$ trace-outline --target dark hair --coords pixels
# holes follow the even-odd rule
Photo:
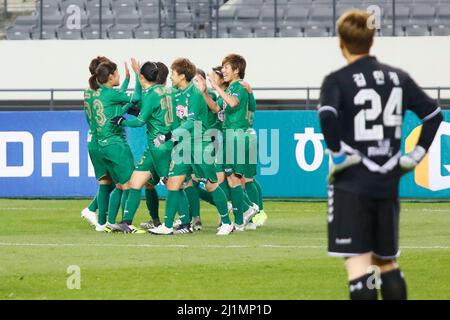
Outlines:
[[[94,74],[90,77],[89,82],[90,88],[94,90],[98,90],[100,87],[100,85],[106,83],[108,80],[110,75],[114,73],[117,69],[117,65],[110,61],[108,62],[103,62],[98,65],[96,69]]]
[[[224,58],[222,62],[222,66],[229,63],[233,71],[238,69],[239,71],[239,76],[242,80],[245,77],[246,61],[241,55],[234,54],[230,54]]]
[[[337,33],[351,54],[368,54],[372,45],[375,32],[375,28],[370,28],[367,21],[371,18],[370,14],[364,11],[354,9],[356,10],[350,10],[344,13],[337,21]]]
[[[206,79],[206,75],[204,71],[201,69],[197,68],[197,74],[201,75],[202,77]]]
[[[223,68],[220,66],[215,66],[217,67],[213,67],[212,70],[223,79],[223,74],[221,70]]]
[[[165,84],[169,73],[169,71],[167,67],[164,63],[160,62],[157,62],[156,64],[158,68],[158,74],[156,79],[156,83],[159,84]]]
[[[185,75],[186,80],[189,82],[195,77],[196,73],[197,70],[195,65],[189,60],[185,58],[178,58],[172,63],[171,68],[171,69],[176,71],[179,75]]]
[[[101,63],[105,62],[109,62],[111,61],[107,58],[103,56],[97,56],[97,57],[91,60],[89,67],[90,74],[92,75],[94,74],[96,69]]]
[[[147,81],[154,82],[157,80],[158,72],[158,67],[156,63],[152,62],[145,62],[142,66],[140,70],[140,74],[142,74]]]

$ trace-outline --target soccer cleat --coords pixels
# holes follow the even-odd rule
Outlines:
[[[245,226],[245,230],[255,230],[257,229],[257,225],[253,222],[251,221]]]
[[[174,229],[178,228],[182,223],[180,219],[178,219],[174,221],[173,226]]]
[[[222,224],[219,229],[217,233],[215,234],[220,235],[227,235],[233,232],[234,229],[233,224]]]
[[[257,212],[254,207],[249,207],[249,209],[243,214],[244,218],[244,225],[247,225],[250,221],[257,213]]]
[[[97,216],[95,212],[90,211],[89,208],[86,208],[81,211],[81,218],[86,219],[89,223],[89,224],[93,226],[97,226],[98,222],[97,220]]]
[[[146,231],[135,227],[136,226],[130,225],[128,226],[131,231],[127,233],[138,234],[143,234],[147,233]]]
[[[146,231],[135,227],[133,225],[129,225],[125,222],[121,222],[120,224],[117,224],[118,230],[116,231],[122,232],[128,234],[142,234],[146,233]]]
[[[202,224],[200,218],[201,217],[193,217],[192,220],[191,225],[194,231],[198,231],[202,230]]]
[[[184,234],[193,233],[193,231],[192,227],[190,223],[186,223],[188,224],[182,224],[176,228],[175,227],[174,234]]]
[[[148,231],[149,233],[157,235],[172,235],[173,233],[173,228],[168,228],[163,224],[162,224],[157,227],[152,229],[149,229]]]
[[[160,221],[155,219],[155,220],[152,221],[150,220],[146,222],[141,223],[140,226],[141,229],[145,229],[147,230],[152,229],[161,225],[161,223]]]
[[[234,231],[242,232],[245,231],[245,227],[244,224],[238,225],[239,224],[234,224]]]
[[[254,202],[252,206],[256,212],[259,213],[260,209],[259,211],[259,206],[255,203]]]
[[[268,218],[267,215],[264,210],[260,210],[260,212],[256,215],[255,215],[252,220],[254,224],[255,223],[257,227],[259,227],[263,226]]]
[[[104,231],[108,233],[117,232],[122,232],[122,231],[121,227],[117,224],[111,224],[107,222],[106,226],[105,227]]]
[[[100,232],[104,232],[106,228],[107,224],[101,225],[97,224],[95,227],[95,231]]]

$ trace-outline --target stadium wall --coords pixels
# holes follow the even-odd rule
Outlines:
[[[92,197],[96,192],[96,184],[92,167],[87,152],[87,133],[88,129],[83,111],[33,112],[0,112],[0,197]],[[312,111],[258,111],[255,116],[255,127],[259,136],[259,158],[258,179],[263,187],[265,197],[282,198],[326,198],[326,180],[328,159],[316,112]],[[404,177],[401,182],[401,196],[407,198],[450,198],[450,111],[444,111],[445,121],[441,127],[426,159],[416,168],[415,172]],[[417,141],[419,130],[419,121],[413,114],[408,113],[403,128],[404,146],[408,152]],[[131,128],[126,132],[136,161],[139,160],[146,147],[145,128]],[[166,192],[162,186],[158,186],[160,194],[164,196]]]
[[[87,86],[88,72],[88,64],[94,56],[105,55],[121,65],[131,57],[135,57],[141,61],[149,60],[162,61],[169,65],[176,57],[183,56],[190,58],[197,66],[206,70],[221,63],[221,59],[227,54],[233,52],[244,55],[248,63],[246,79],[255,87],[318,87],[327,73],[346,64],[339,51],[337,38],[257,38],[253,39],[168,39],[142,40],[90,40],[72,41],[56,40],[34,41],[0,41],[0,69],[2,73],[0,80],[0,89],[25,89],[54,88],[58,89],[83,88]],[[421,86],[450,86],[448,74],[450,63],[448,56],[450,49],[450,37],[376,37],[373,53],[382,61],[408,70]],[[303,99],[304,92],[256,92],[258,99],[274,98]],[[81,93],[55,93],[55,99],[79,99]],[[48,99],[49,94],[21,94],[19,99]],[[17,93],[0,92],[0,99],[17,99]],[[450,98],[450,90],[442,92],[442,98]],[[130,87],[134,86],[133,79]]]

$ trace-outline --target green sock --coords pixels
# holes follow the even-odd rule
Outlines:
[[[214,199],[214,202],[217,209],[219,213],[221,220],[223,224],[231,224],[231,221],[228,212],[227,199],[224,191],[218,186],[214,191],[210,193],[212,198]]]
[[[197,190],[194,186],[190,186],[186,188],[185,187],[184,191],[187,197],[189,206],[189,210],[191,217],[199,217],[200,215],[200,201],[199,194]]]
[[[206,202],[210,204],[215,206],[214,200],[210,192],[207,191],[200,187],[198,188],[199,198]],[[225,196],[226,198],[226,195]]]
[[[125,207],[123,220],[129,224],[131,224],[133,220],[137,210],[139,208],[141,197],[141,190],[139,189],[130,189],[129,192]]]
[[[242,186],[238,186],[233,188],[230,188],[231,200],[232,198],[233,211],[235,218],[235,223],[239,225],[241,225],[244,223],[243,218],[243,206],[244,196]]]
[[[189,201],[185,191],[180,189],[179,194],[180,192],[179,201],[179,206],[178,210],[179,216],[180,219],[182,224],[187,224],[191,222],[191,219],[189,205]]]
[[[243,203],[245,208],[248,208],[244,210],[244,212],[249,208],[246,207],[251,207],[253,204],[252,200],[250,199],[246,189],[243,189],[244,198],[242,199],[244,199],[244,203]]]
[[[179,191],[172,191],[168,190],[166,201],[164,223],[167,228],[171,228],[173,227],[173,223],[175,216],[176,213],[179,208],[180,196],[181,196]]]
[[[124,221],[124,213],[129,194],[130,190],[128,189],[123,191],[121,199],[121,205],[122,217],[122,221]]]
[[[106,223],[108,207],[109,199],[109,195],[110,185],[99,185],[99,188],[98,193],[96,198],[97,200],[99,213],[98,216],[98,222],[100,225],[104,225]]]
[[[250,200],[252,202],[258,205],[259,208],[259,193],[257,188],[253,181],[248,181],[250,182],[246,182],[245,187],[246,193],[247,193]]]
[[[97,194],[93,199],[90,204],[89,203],[88,209],[93,212],[97,212],[96,211],[98,208],[98,201],[97,203],[98,192]]]
[[[145,190],[146,200],[146,204],[151,217],[153,221],[156,220],[160,221],[159,220],[159,197],[156,189],[155,188],[151,189],[147,189]]]
[[[254,184],[256,187],[258,191],[259,198],[259,202],[257,203],[261,211],[265,210],[264,209],[263,204],[263,198],[261,185],[259,183],[256,179],[253,180]]]
[[[224,191],[228,201],[232,200],[231,199],[231,197],[230,188],[227,180],[225,180],[219,185],[223,191]]]
[[[116,221],[116,219],[119,209],[122,196],[122,190],[115,188],[110,194],[108,209],[108,222],[113,225]]]

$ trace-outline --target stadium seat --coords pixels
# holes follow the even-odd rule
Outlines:
[[[297,25],[303,24],[307,22],[308,18],[309,9],[302,6],[298,6],[298,5],[294,6],[288,5],[285,12],[285,20],[290,23],[294,23]]]
[[[160,12],[158,10],[156,5],[156,7],[152,6],[141,6],[140,9],[140,14],[143,19],[145,18],[145,19],[153,21],[159,21]],[[161,19],[164,19],[165,17],[165,13],[163,12],[161,12]]]
[[[63,23],[64,15],[44,15],[43,18],[43,25],[46,26],[53,26],[58,27],[62,25]]]
[[[380,36],[392,36],[393,34],[393,28],[392,24],[382,24],[381,27],[382,28],[378,31]],[[403,27],[397,25],[396,28],[396,36],[404,36],[404,32]]]
[[[92,25],[91,23],[91,25],[87,27],[82,30],[82,34],[84,39],[99,39],[99,25]],[[107,30],[106,26],[102,26],[102,39],[106,39],[107,37]]]
[[[111,39],[130,39],[134,37],[134,35],[133,30],[134,30],[133,26],[120,25],[122,26],[117,26],[111,27],[108,31],[108,37]]]
[[[228,31],[230,37],[235,38],[249,38],[253,37],[253,33],[251,28],[240,26],[242,25],[239,25],[235,27],[230,27]]]
[[[262,37],[267,38],[274,37],[275,35],[275,29],[273,24],[271,25],[259,25],[255,26],[254,31],[254,36],[257,37]]]
[[[59,10],[61,6],[61,0],[43,0],[43,6],[44,10],[50,8],[56,9],[55,8]],[[40,1],[36,1],[36,12],[39,12],[40,8]]]
[[[112,10],[117,14],[121,13],[122,14],[131,14],[137,11],[136,2],[135,0],[115,0],[111,2]]]
[[[86,10],[86,1],[84,0],[66,0],[61,3],[61,10],[63,14],[67,14],[67,8],[69,8],[71,6],[75,6],[79,8],[83,12],[87,11]],[[70,10],[69,13],[71,12]]]
[[[57,27],[55,26],[44,26],[42,32],[42,39],[45,40],[50,40],[57,39],[56,32]],[[40,29],[39,27],[32,30],[32,39],[35,40],[39,40],[40,38]]]
[[[260,11],[261,8],[259,6],[251,5],[247,4],[238,7],[237,10],[237,14],[236,12],[237,19],[255,19],[253,20],[259,19]]]
[[[222,6],[219,10],[219,19],[235,19],[236,17],[236,8],[234,7],[226,6],[228,7]]]
[[[65,27],[64,27],[57,29],[57,31],[56,31],[58,39],[69,40],[78,40],[82,39],[82,34],[81,29],[69,29]]]
[[[408,36],[429,36],[430,34],[429,30],[427,26],[414,24],[412,25],[410,25],[405,28],[405,35]]]
[[[281,37],[301,37],[302,35],[300,28],[290,25],[285,25],[280,28],[279,35]]]
[[[272,6],[268,5],[266,5],[261,9],[260,14],[260,20],[263,22],[270,21],[274,21],[275,13],[273,4]],[[281,22],[284,18],[285,6],[279,6],[277,10],[277,14],[278,20],[279,21]]]
[[[102,26],[108,26],[108,27],[114,24],[115,20],[115,15],[109,14],[111,15],[102,15],[101,19],[102,21]],[[97,15],[92,16],[91,14],[90,19],[90,24],[92,24],[96,25],[100,24],[100,19],[98,15]]]
[[[329,26],[332,24],[333,18],[333,10],[331,7],[327,6],[319,6],[315,7],[312,7],[309,12],[309,21],[311,25],[318,26]]]
[[[39,21],[39,16],[35,15],[31,15],[29,16],[18,16],[15,21],[15,25],[14,26],[19,28],[26,29],[30,31],[33,27],[38,25]]]
[[[432,27],[431,34],[434,36],[450,36],[450,29],[448,26],[444,25],[436,25]]]
[[[397,5],[395,11],[396,22],[398,22],[403,25],[407,24],[410,18],[410,8],[405,6],[401,6]],[[384,16],[385,20],[389,23],[393,20],[392,16],[393,12],[392,10],[392,6],[389,6],[384,9]]]
[[[9,40],[29,40],[31,39],[30,34],[30,30],[25,28],[15,26],[11,26],[6,29],[6,38]]]
[[[138,27],[134,30],[135,38],[140,39],[150,39],[157,38],[159,37],[158,26],[159,25],[150,25],[146,24],[148,25],[142,25]]]
[[[431,23],[435,20],[436,11],[435,7],[428,5],[416,5],[412,7],[411,12],[411,20],[414,22],[426,22]]]
[[[328,28],[321,26],[317,25],[313,25],[304,28],[304,35],[307,37],[325,37],[329,36],[329,33]]]
[[[97,15],[98,15],[100,4],[99,0],[91,0],[86,3],[86,8],[90,15],[96,14]],[[111,12],[111,0],[102,0],[102,14],[110,14]]]
[[[446,3],[448,4],[443,4],[438,7],[437,9],[436,18],[438,22],[448,25],[448,24],[450,20],[450,3]]]

